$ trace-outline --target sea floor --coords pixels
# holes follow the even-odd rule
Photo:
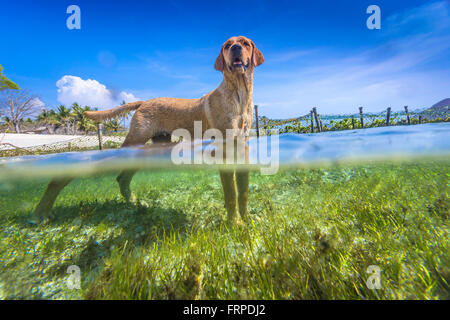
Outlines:
[[[381,163],[281,170],[274,176],[264,176],[252,171],[250,182],[249,217],[242,226],[227,225],[220,180],[217,172],[200,170],[178,171],[159,170],[138,172],[131,185],[139,201],[128,205],[121,198],[114,174],[76,179],[65,188],[57,200],[53,212],[55,218],[41,224],[30,224],[29,218],[50,179],[0,180],[0,298],[5,299],[449,299],[450,264],[448,243],[449,229],[449,190],[450,160],[444,159],[403,163]],[[80,289],[70,289],[67,281],[73,276],[66,271],[74,264],[80,271]],[[379,274],[367,273],[371,265],[379,269]]]

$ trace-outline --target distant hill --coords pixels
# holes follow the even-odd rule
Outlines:
[[[442,118],[446,118],[449,117],[450,102],[450,98],[447,98],[440,101],[429,108],[421,112],[420,114],[424,117],[428,119]]]

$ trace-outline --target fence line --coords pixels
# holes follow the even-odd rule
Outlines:
[[[313,107],[309,113],[310,114],[299,118],[301,118],[307,121],[309,115],[310,121],[310,133],[323,132],[324,130],[323,124],[317,111],[317,107]],[[406,123],[401,122],[397,122],[396,126],[397,125],[409,125],[413,124],[409,113],[408,106],[404,106],[406,117]],[[386,118],[384,122],[384,126],[388,126],[391,125],[391,107],[388,107],[386,111]],[[364,128],[364,119],[363,106],[359,107],[360,123],[360,128]],[[256,130],[257,137],[259,137],[259,119],[258,115],[257,108],[255,108]],[[351,121],[351,125],[352,129],[356,129],[356,125],[354,115],[350,116]],[[416,123],[421,124],[423,123],[423,117],[420,113],[417,118],[412,118],[418,120]],[[450,120],[447,114],[444,118],[440,118],[443,122],[447,122]],[[297,119],[291,119],[291,121],[284,121],[278,125],[283,125],[296,120]],[[301,133],[301,124],[295,132]],[[426,122],[436,122],[435,120],[431,119]],[[267,124],[265,119],[264,129],[266,129]],[[373,122],[368,125],[373,127]],[[309,125],[307,125],[303,128],[308,128]],[[335,129],[331,131],[340,131]],[[382,126],[377,124],[376,127]],[[348,118],[344,118],[341,120],[345,120]],[[339,130],[345,130],[344,128]]]

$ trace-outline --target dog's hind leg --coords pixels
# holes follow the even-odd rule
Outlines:
[[[131,190],[130,185],[133,177],[138,170],[124,170],[117,176],[116,180],[119,184],[120,191],[126,202],[135,202],[136,199],[134,195]],[[143,137],[140,139],[138,138],[142,136],[136,136],[131,135],[130,137],[131,129],[130,132],[127,136],[122,146],[123,147],[127,147],[139,145],[143,145],[147,142],[149,138]]]
[[[143,145],[150,139],[152,135],[154,130],[150,127],[144,125],[140,125],[140,119],[133,117],[132,123],[130,125],[130,131],[127,136],[122,146],[123,147],[129,147],[134,146]],[[123,170],[116,179],[119,184],[121,194],[127,202],[135,202],[136,198],[132,192],[130,186],[133,177],[138,170],[131,169]],[[152,137],[153,142],[170,142],[171,138],[171,134],[164,134]]]
[[[116,179],[119,184],[121,194],[127,202],[135,202],[136,200],[135,196],[134,195],[131,190],[130,185],[133,177],[138,170],[123,170]]]
[[[48,185],[46,190],[35,210],[31,221],[36,222],[45,218],[50,217],[50,213],[56,199],[59,194],[63,189],[73,178],[68,177],[66,178],[60,178],[52,179]]]

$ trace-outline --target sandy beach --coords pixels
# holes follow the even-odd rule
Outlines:
[[[17,134],[7,133],[5,134],[0,134],[0,143],[8,143],[6,144],[0,144],[0,150],[6,150],[15,148],[8,144],[10,144],[22,148],[32,148],[57,143],[62,145],[66,145],[69,143],[75,147],[90,147],[98,145],[98,140],[97,136],[73,135],[60,135],[38,134]],[[102,141],[112,141],[120,143],[124,140],[124,137],[108,136],[104,136]]]

